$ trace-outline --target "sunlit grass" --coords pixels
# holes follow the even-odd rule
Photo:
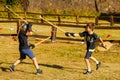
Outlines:
[[[119,61],[120,55],[120,48],[118,43],[113,44],[112,48],[110,48],[110,50],[103,52],[101,52],[96,49],[96,50],[93,54],[96,58],[102,62],[102,64],[101,68],[97,71],[95,69],[95,63],[91,62],[91,65],[93,72],[91,75],[83,75],[84,70],[85,72],[86,66],[84,61],[84,57],[86,50],[86,45],[80,44],[79,42],[77,43],[68,43],[67,41],[57,40],[57,43],[51,43],[50,39],[46,42],[40,45],[36,46],[36,47],[33,51],[37,58],[37,60],[41,69],[43,70],[43,74],[39,75],[36,75],[34,74],[36,71],[33,65],[32,66],[32,61],[29,59],[28,58],[15,68],[15,72],[11,73],[9,72],[7,68],[16,60],[19,58],[18,43],[18,41],[13,41],[10,36],[6,37],[7,36],[0,36],[0,80],[118,80],[120,79],[119,74],[120,76],[120,59]],[[100,35],[103,39],[114,39],[119,40],[120,38],[120,31],[118,30],[97,30],[96,28],[95,32]],[[41,35],[49,36],[51,32],[51,26],[33,25],[33,30],[37,32],[35,33]],[[1,27],[4,29],[0,31],[0,34],[7,34],[11,32],[9,32],[10,27],[12,27],[16,29],[16,24],[7,24],[3,23],[5,24],[0,24],[0,28]],[[73,28],[61,27],[62,29],[66,31],[78,33],[84,31],[84,29],[80,28]],[[57,34],[58,37],[65,37],[64,33],[60,31],[58,31]],[[33,36],[30,40],[31,43],[36,43],[37,41],[36,42]],[[106,38],[107,34],[110,34],[111,36],[110,38]],[[15,33],[16,30],[14,30],[10,33]],[[76,37],[79,39],[80,39],[80,37]]]
[[[102,61],[102,65],[100,70],[96,71],[95,68],[95,64],[92,63],[94,62],[91,62],[93,71],[93,74],[87,76],[82,74],[85,70],[83,69],[86,69],[85,64],[83,60],[85,53],[85,45],[79,44],[75,44],[61,43],[61,41],[56,42],[58,43],[54,43],[48,42],[50,43],[44,43],[36,47],[33,51],[37,58],[39,64],[43,71],[43,74],[37,76],[33,74],[35,72],[35,68],[33,67],[32,62],[31,60],[27,58],[24,62],[16,67],[14,73],[6,72],[2,69],[4,68],[8,68],[15,60],[19,58],[18,45],[18,43],[13,41],[8,37],[5,37],[0,39],[0,47],[1,45],[0,52],[0,71],[1,75],[0,76],[1,80],[8,79],[8,80],[15,79],[19,80],[20,79],[25,80],[29,79],[30,80],[57,80],[55,79],[64,80],[76,80],[83,79],[87,80],[91,79],[94,80],[98,79],[100,80],[112,78],[110,79],[119,79],[120,70],[119,67],[120,59],[119,61],[120,54],[120,50],[118,46],[118,44],[114,44],[114,46],[108,51],[104,52],[100,52],[96,50],[94,54],[92,55],[95,56],[98,60]]]

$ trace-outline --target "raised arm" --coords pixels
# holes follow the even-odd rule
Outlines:
[[[85,32],[79,33],[75,33],[67,32],[64,34],[68,37],[72,36],[73,37],[78,37],[76,36],[85,37]]]
[[[70,36],[75,37],[78,35],[75,33],[67,32],[66,31],[65,36],[70,37]]]
[[[75,33],[74,36],[76,36],[76,37],[81,35],[77,34],[79,33]]]

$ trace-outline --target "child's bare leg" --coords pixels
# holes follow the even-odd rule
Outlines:
[[[39,69],[39,67],[38,63],[36,59],[36,57],[35,57],[33,58],[32,59],[33,63],[36,69]]]
[[[22,62],[23,59],[18,59],[13,65],[15,66]]]
[[[99,62],[96,58],[92,57],[89,58],[94,61],[94,63],[95,61],[97,65]]]
[[[88,59],[85,59],[86,64],[88,71],[91,71],[90,63]]]
[[[12,72],[14,71],[15,66],[22,62],[23,59],[18,59],[15,63],[10,66],[9,70]]]
[[[36,59],[36,57],[32,58],[33,63],[37,71],[37,75],[38,74],[42,73],[42,70],[40,70],[38,63]]]
[[[96,70],[98,70],[101,64],[101,62],[99,62],[96,58],[92,57],[89,58],[94,61],[95,63],[96,61]]]

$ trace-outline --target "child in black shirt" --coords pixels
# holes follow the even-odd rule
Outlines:
[[[33,24],[30,23],[26,24],[21,27],[19,32],[18,32],[19,46],[20,57],[15,63],[10,66],[9,70],[12,72],[14,72],[14,69],[16,65],[17,65],[25,59],[26,59],[26,55],[27,56],[32,60],[35,67],[37,71],[36,75],[37,74],[38,74],[42,73],[42,69],[41,71],[40,69],[35,56],[31,50],[30,51],[30,47],[33,47],[33,45],[29,45],[28,40],[28,36],[31,35],[32,35],[32,25]]]
[[[105,44],[104,44],[102,39],[95,33],[94,33],[93,29],[94,31],[94,24],[90,23],[86,25],[88,26],[85,27],[86,30],[83,32],[78,34],[67,32],[64,34],[67,36],[74,36],[72,37],[78,36],[86,38],[85,39],[85,40],[87,47],[87,51],[85,56],[85,60],[87,67],[87,71],[83,74],[88,74],[92,73],[91,67],[90,66],[89,59],[94,60],[92,61],[96,62],[96,69],[97,71],[101,64],[101,62],[100,62],[95,58],[92,56],[92,54],[94,51],[96,46],[95,45],[96,40],[100,40],[104,48],[105,46]]]

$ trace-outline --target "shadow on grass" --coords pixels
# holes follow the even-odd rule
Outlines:
[[[29,71],[19,70],[18,69],[14,71],[16,71],[25,73],[32,74],[37,74],[34,72],[29,72],[31,71],[27,72]]]
[[[1,62],[0,65],[4,63],[2,62]]]
[[[4,72],[10,72],[13,73],[8,69],[10,68],[0,67],[0,69]],[[20,70],[15,70],[16,73],[16,71],[21,72],[30,74],[34,74],[36,73],[26,71]]]
[[[69,68],[71,67],[65,67],[60,65],[52,64],[39,64],[39,66],[44,66],[45,67],[57,69],[64,70],[85,70],[87,69],[76,68],[71,68],[73,67]],[[24,64],[31,64],[33,63],[21,62]]]
[[[38,64],[41,66],[45,66],[46,67],[59,69],[64,69],[64,67],[63,66],[52,64],[54,65],[44,64]]]
[[[1,67],[0,68],[3,72],[8,72],[9,68]]]
[[[0,67],[0,69],[4,72],[10,72],[13,73],[8,69],[10,68]],[[26,71],[20,70],[15,70],[16,73],[16,71],[21,72],[30,74],[34,74],[36,73]]]
[[[51,68],[60,69],[64,69],[64,67],[60,65],[54,65],[56,64],[51,65],[47,64],[39,64],[37,65],[47,67]],[[23,62],[21,63],[24,64],[31,64],[33,63]]]
[[[0,67],[1,70],[5,72],[8,72],[7,69],[8,71],[8,68],[2,67]],[[5,63],[3,62],[1,62],[0,65]],[[9,64],[8,62],[7,64]]]
[[[52,64],[39,64],[39,66],[44,66],[45,67],[57,69],[61,70],[65,70],[71,72],[82,71],[80,70],[85,71],[86,69],[77,68],[73,67],[75,68],[71,67],[65,67],[60,65]],[[4,72],[8,72],[9,70],[9,68],[0,67],[0,69]],[[25,72],[31,74],[36,74],[34,73],[28,72],[20,70],[16,70],[16,71]],[[20,64],[27,64],[31,65],[33,63],[23,62]],[[11,63],[3,63],[6,64],[13,64]],[[0,64],[4,64],[2,63],[0,63]]]

